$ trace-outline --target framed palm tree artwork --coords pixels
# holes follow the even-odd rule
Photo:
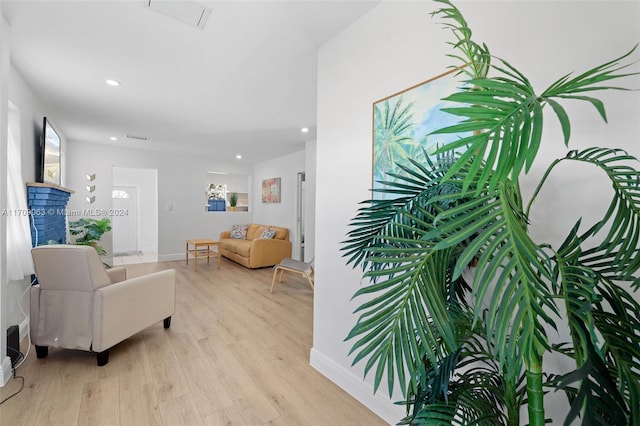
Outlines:
[[[433,78],[377,101],[373,105],[373,162],[372,185],[374,199],[388,198],[393,195],[374,191],[386,187],[385,182],[392,182],[397,179],[395,175],[403,174],[402,165],[409,164],[409,159],[424,163],[425,155],[431,155],[436,148],[457,139],[464,135],[431,135],[432,131],[458,123],[459,118],[444,111],[445,108],[454,104],[441,100],[451,94],[464,84],[465,77],[460,68],[456,68]]]

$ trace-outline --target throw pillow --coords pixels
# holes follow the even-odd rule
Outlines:
[[[273,239],[276,233],[276,231],[270,228],[266,228],[262,233],[260,237],[262,239]]]
[[[246,236],[248,225],[232,225],[230,237],[236,239],[246,239]]]

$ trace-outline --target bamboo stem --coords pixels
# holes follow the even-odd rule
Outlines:
[[[533,353],[531,358],[527,360],[527,369],[526,374],[528,403],[529,425],[532,426],[544,426],[545,422],[544,407],[544,396],[542,388],[542,356]]]

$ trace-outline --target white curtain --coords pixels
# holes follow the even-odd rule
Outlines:
[[[8,280],[13,281],[20,280],[34,273],[34,269],[30,251],[31,245],[30,226],[26,196],[26,187],[22,177],[21,164],[21,152],[19,126],[19,116],[16,121],[17,109],[10,104],[9,109],[7,158],[8,162],[7,167],[8,172],[7,187],[7,266]]]

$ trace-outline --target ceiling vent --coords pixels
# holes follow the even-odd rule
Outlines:
[[[204,7],[193,1],[187,0],[144,0],[144,6],[150,9],[199,29],[203,29],[211,13],[212,8]]]
[[[135,139],[145,141],[148,139],[146,136],[143,136],[131,134],[127,134],[126,137],[130,139]]]

